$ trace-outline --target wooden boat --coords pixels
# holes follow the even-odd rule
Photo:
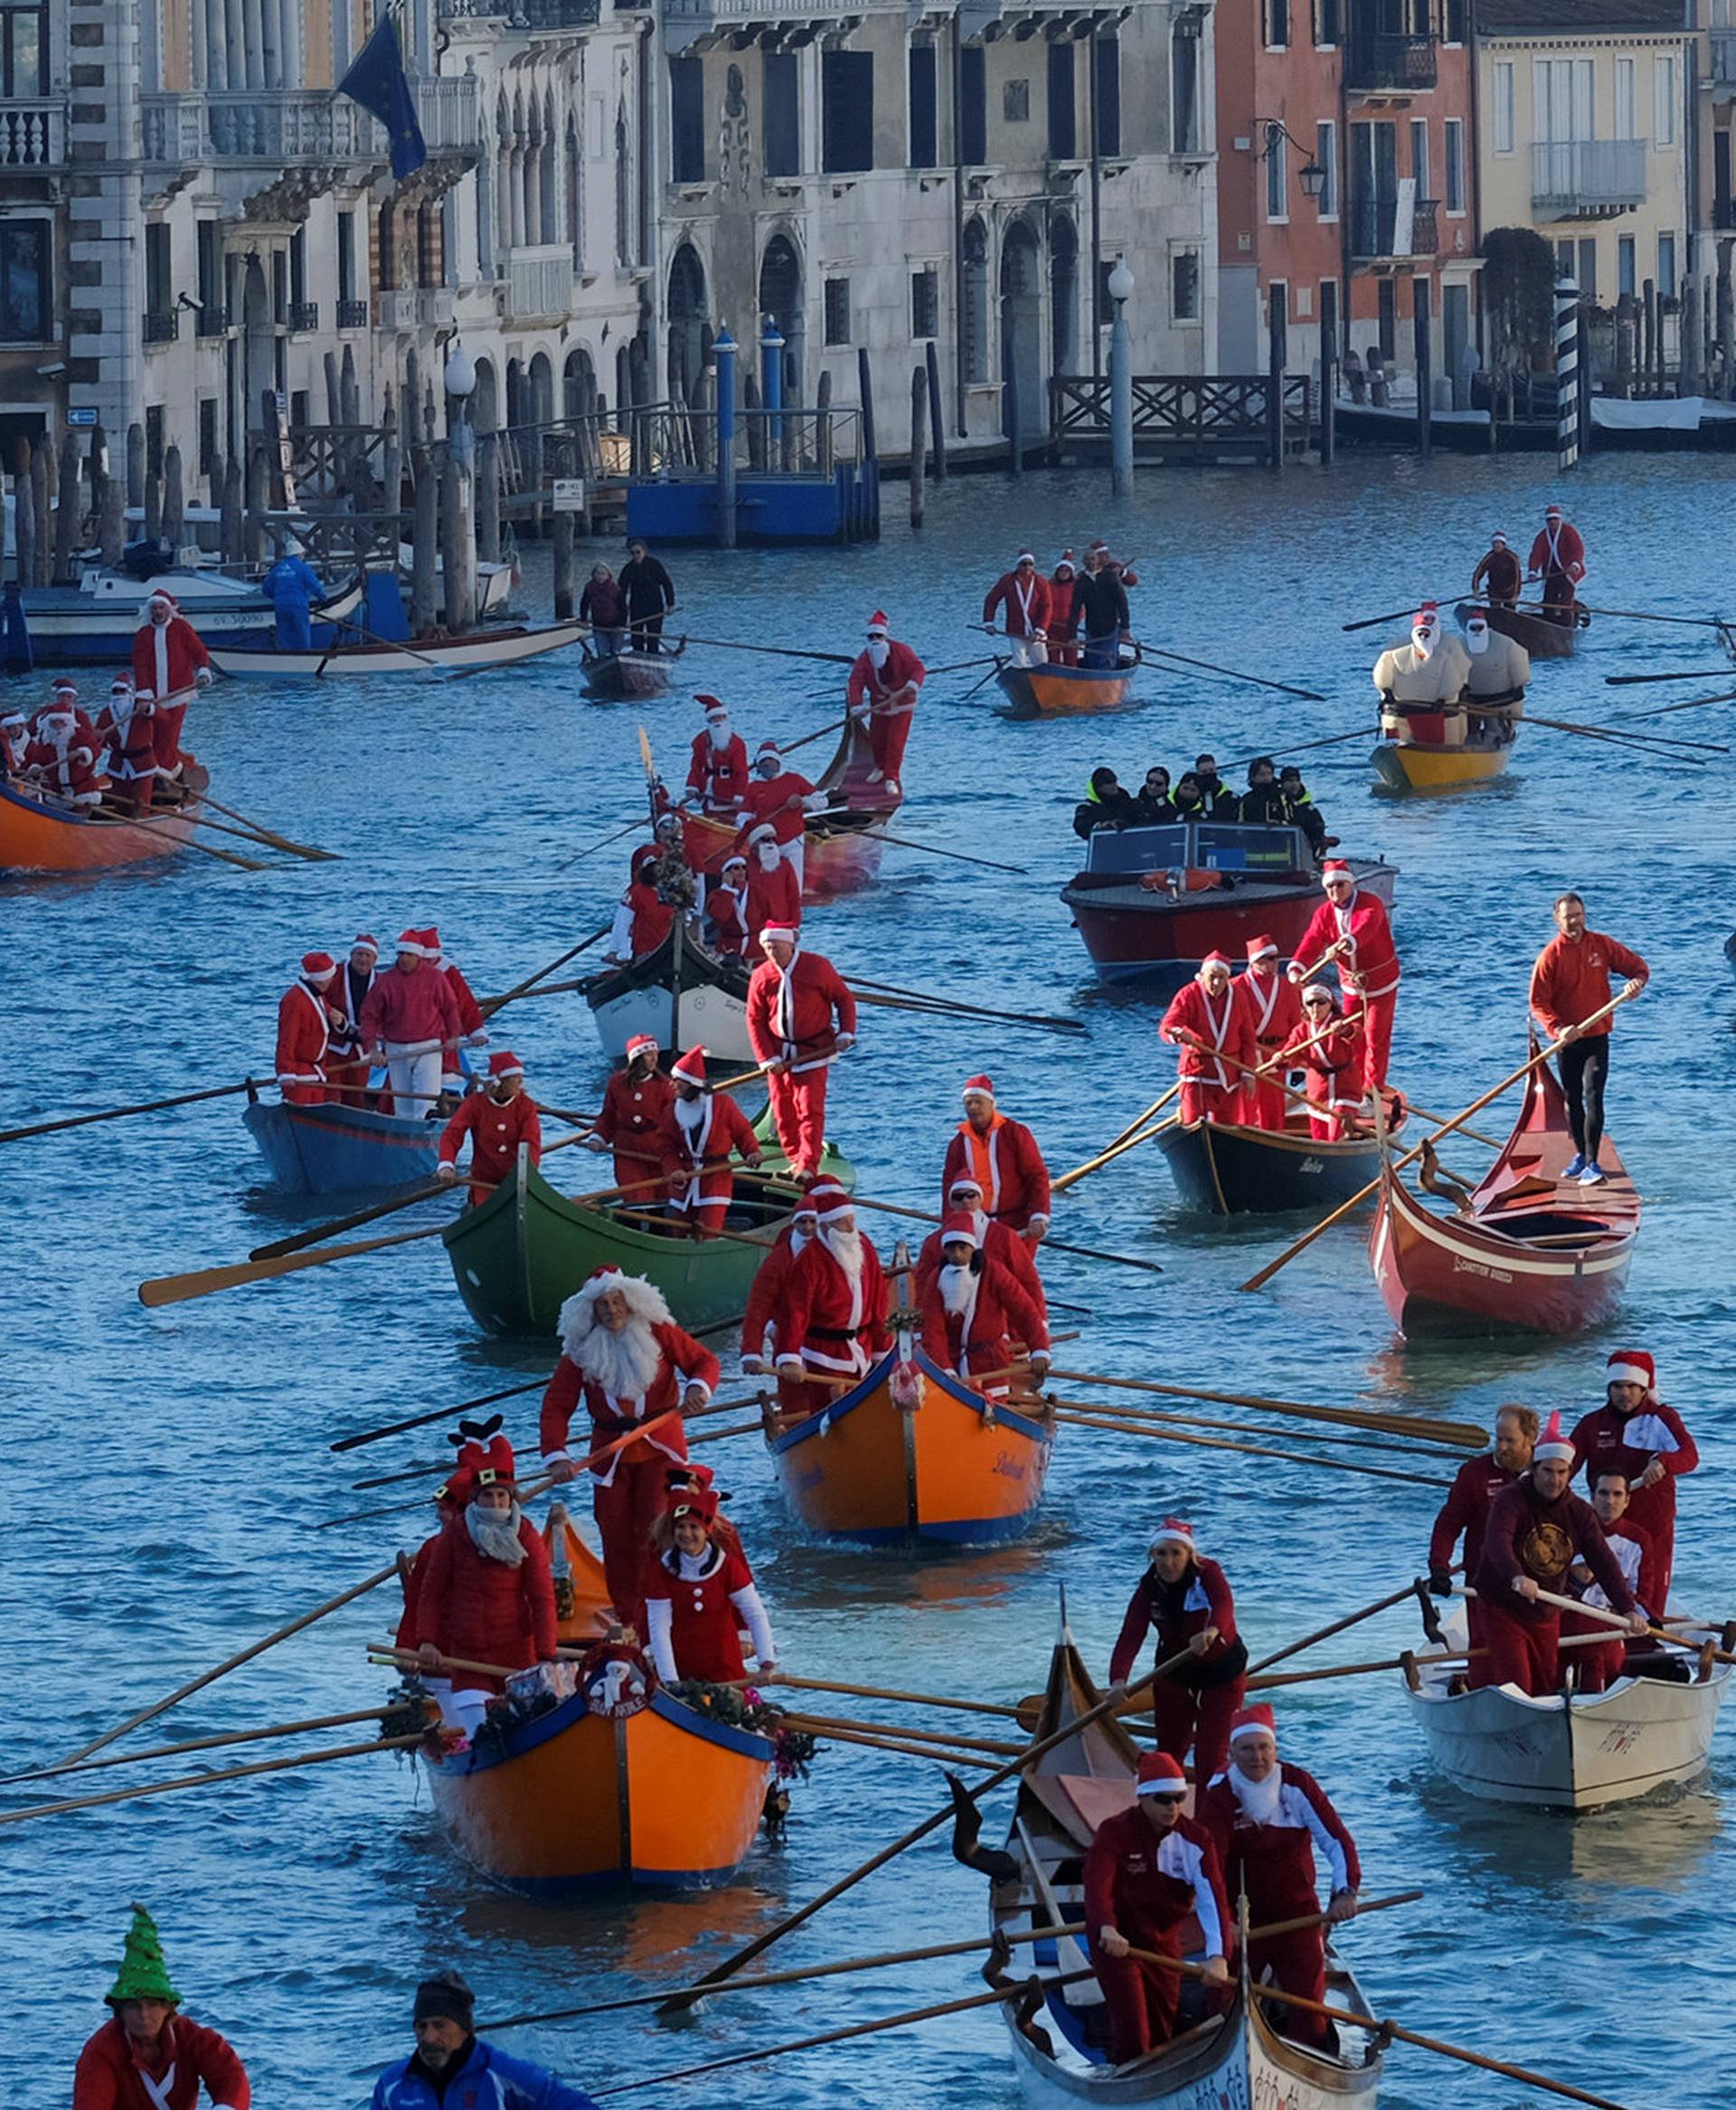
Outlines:
[[[523,1894],[547,1897],[612,1885],[705,1888],[729,1881],[753,1846],[772,1774],[776,1748],[766,1737],[713,1721],[660,1689],[638,1652],[600,1642],[596,1632],[601,1567],[557,1507],[547,1531],[560,1603],[565,1565],[571,1606],[561,1625],[561,1639],[598,1644],[576,1668],[576,1689],[550,1709],[500,1731],[486,1728],[467,1749],[452,1754],[430,1737],[421,1749],[434,1806],[463,1856],[490,1878]]]
[[[393,1116],[336,1102],[314,1104],[264,1103],[250,1096],[242,1118],[270,1170],[274,1186],[287,1194],[321,1194],[395,1187],[429,1178],[434,1174],[442,1124],[420,1116]]]
[[[1029,718],[1084,714],[1117,709],[1125,702],[1139,657],[1114,669],[1100,670],[1048,663],[1030,668],[1008,660],[1000,660],[995,678],[1012,706],[1008,715]]]
[[[685,647],[685,640],[671,651],[655,654],[629,650],[616,654],[596,654],[588,644],[580,672],[587,695],[594,700],[606,701],[655,699],[671,692],[675,665]]]
[[[747,1292],[769,1244],[787,1219],[792,1194],[740,1182],[727,1227],[754,1235],[698,1240],[561,1196],[521,1151],[516,1174],[441,1233],[460,1295],[474,1320],[492,1334],[547,1336],[553,1332],[562,1301],[599,1266],[607,1263],[649,1279],[664,1295],[677,1320],[691,1331],[734,1319],[743,1311]],[[824,1168],[854,1187],[855,1169],[828,1145]],[[661,1203],[661,1193],[654,1186],[625,1204],[652,1211]],[[767,1167],[776,1170],[785,1162],[773,1141],[766,1149]]]
[[[126,820],[80,813],[29,798],[0,781],[0,876],[17,874],[77,874],[110,870],[151,862],[175,854],[196,835],[197,795],[208,787],[208,772],[189,756],[185,774],[187,784],[195,795],[186,808],[161,809],[144,820]]]
[[[1599,1158],[1607,1181],[1588,1188],[1561,1177],[1573,1152],[1561,1089],[1548,1063],[1531,1070],[1520,1116],[1490,1170],[1470,1195],[1466,1214],[1437,1214],[1411,1193],[1387,1160],[1371,1236],[1370,1259],[1382,1299],[1402,1333],[1536,1331],[1557,1335],[1573,1334],[1610,1317],[1620,1300],[1639,1225],[1640,1197],[1608,1136]]]
[[[1510,609],[1486,603],[1458,602],[1455,611],[1461,628],[1471,607],[1486,607],[1490,628],[1516,640],[1533,659],[1567,658],[1575,655],[1577,633],[1590,624],[1590,611],[1575,604],[1572,621],[1559,621],[1543,613],[1540,604],[1522,605]]]
[[[1317,867],[1299,828],[1201,821],[1099,831],[1087,839],[1085,868],[1061,891],[1101,980],[1109,983],[1141,979],[1178,987],[1212,950],[1241,961],[1249,937],[1269,932],[1287,955],[1298,944],[1322,897]],[[1350,860],[1356,883],[1391,905],[1398,871],[1377,859]]]
[[[1371,757],[1373,772],[1385,788],[1401,793],[1441,791],[1491,780],[1504,772],[1511,758],[1523,710],[1523,706],[1480,717],[1463,709],[1436,716],[1432,722],[1441,727],[1445,736],[1436,741],[1418,737],[1421,721],[1391,716],[1382,719],[1383,740]]]
[[[212,570],[173,571],[140,579],[92,566],[75,586],[25,588],[18,594],[34,664],[46,668],[129,663],[141,610],[153,591],[169,591],[209,647],[269,642],[276,612],[256,582]],[[316,625],[330,626],[354,613],[363,601],[363,582],[360,576],[310,606],[310,617]]]
[[[888,793],[884,783],[869,781],[873,761],[866,733],[859,720],[848,719],[833,758],[815,785],[835,801],[825,814],[809,820],[805,834],[803,901],[813,904],[862,889],[877,878],[885,845],[882,831],[902,804],[902,792]],[[684,809],[684,828],[688,858],[694,869],[711,877],[718,874],[740,830],[737,823]]]
[[[513,666],[580,642],[586,626],[567,622],[535,628],[518,627],[488,629],[460,637],[417,640],[405,644],[367,642],[306,651],[270,648],[232,649],[218,645],[212,649],[212,663],[226,675],[246,677],[299,678],[323,674],[326,678],[389,674],[423,674],[440,669],[472,673]]]
[[[823,1414],[792,1418],[767,1411],[766,1441],[784,1496],[803,1524],[816,1535],[873,1544],[923,1542],[976,1546],[1014,1537],[1028,1526],[1043,1491],[1054,1433],[1053,1420],[987,1401],[902,1337],[899,1348],[886,1355]]]
[[[1369,2031],[1341,2023],[1338,2056],[1306,2048],[1281,2035],[1249,1989],[1245,1968],[1225,2012],[1204,2015],[1194,1982],[1184,1982],[1181,2033],[1165,2047],[1124,2067],[1108,2063],[1106,2004],[1096,1981],[1060,1982],[1090,1968],[1086,1949],[1075,1936],[1016,1947],[1005,1975],[1014,1980],[1032,1969],[1041,1975],[1044,2000],[1032,2015],[1010,2000],[1000,2010],[1026,2103],[1048,2110],[1075,2110],[1083,2102],[1127,2110],[1374,2110],[1383,2063],[1368,2004],[1354,1975],[1328,1945],[1326,2001],[1371,2020]],[[1081,1917],[1083,1859],[1099,1823],[1131,1804],[1138,1748],[1113,1717],[1093,1722],[1023,1771],[1006,1848],[1020,1873],[993,1886],[990,1926],[1010,1935],[1039,1925],[1068,1924]],[[1078,1719],[1100,1699],[1063,1621],[1033,1738],[1042,1739]],[[1203,1954],[1196,1925],[1189,1954]]]
[[[1311,1138],[1307,1116],[1292,1112],[1283,1131],[1209,1123],[1167,1129],[1156,1139],[1186,1207],[1220,1216],[1307,1211],[1316,1215],[1350,1198],[1380,1173],[1380,1148],[1375,1137],[1328,1143]]]
[[[655,1036],[665,1057],[703,1043],[713,1062],[734,1068],[754,1063],[746,1027],[747,966],[712,953],[698,941],[678,914],[663,946],[627,965],[607,970],[586,984],[585,993],[605,1052],[617,1064],[623,1058],[627,1039],[642,1033]]]
[[[1691,1682],[1625,1675],[1601,1693],[1528,1697],[1511,1685],[1455,1691],[1464,1666],[1433,1661],[1438,1650],[1416,1656],[1414,1676],[1407,1679],[1407,1698],[1437,1770],[1465,1793],[1482,1801],[1576,1812],[1630,1802],[1660,1788],[1687,1786],[1706,1770],[1720,1708],[1728,1692],[1732,1666],[1709,1662]],[[1443,1625],[1448,1649],[1463,1650],[1467,1637],[1458,1607]],[[1709,1631],[1684,1629],[1695,1641],[1718,1638]]]

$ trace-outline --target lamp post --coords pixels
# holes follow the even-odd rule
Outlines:
[[[442,377],[448,399],[448,451],[441,493],[440,535],[444,580],[446,628],[456,636],[473,629],[476,619],[476,560],[473,470],[474,438],[468,406],[477,383],[476,367],[456,335],[450,342]]]
[[[1112,494],[1117,497],[1130,497],[1133,486],[1133,398],[1130,342],[1126,307],[1136,289],[1136,280],[1124,258],[1119,256],[1108,279],[1108,290],[1114,305],[1109,355]]]
[[[735,447],[737,377],[736,373],[737,346],[725,324],[721,323],[712,348],[716,363],[716,421],[717,446],[716,476],[717,546],[730,550],[736,546],[737,508]]]

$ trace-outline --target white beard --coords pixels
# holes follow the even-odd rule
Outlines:
[[[1467,654],[1474,657],[1485,654],[1488,648],[1489,629],[1486,626],[1467,629],[1465,634],[1464,642]]]
[[[581,1373],[618,1398],[637,1399],[647,1395],[656,1381],[663,1363],[663,1352],[648,1322],[635,1316],[619,1333],[612,1333],[600,1325],[593,1326],[571,1357]]]
[[[957,1266],[948,1264],[941,1269],[938,1280],[945,1310],[951,1315],[962,1315],[969,1310],[975,1299],[976,1279],[969,1265]]]
[[[732,732],[729,722],[726,720],[721,724],[712,724],[708,728],[711,743],[713,748],[722,750],[728,747],[732,737]]]
[[[690,1100],[677,1099],[675,1102],[675,1118],[683,1130],[691,1135],[700,1128],[707,1112],[703,1094]]]
[[[515,1567],[525,1559],[525,1547],[518,1534],[522,1513],[516,1500],[507,1513],[483,1509],[474,1500],[465,1509],[466,1525],[474,1547],[485,1556]]]
[[[889,641],[879,638],[869,640],[866,648],[866,654],[872,667],[877,670],[883,667],[889,656]]]
[[[822,1231],[821,1237],[826,1248],[834,1256],[853,1285],[860,1282],[863,1263],[862,1238],[858,1227],[846,1231],[841,1229]]]
[[[780,851],[775,843],[760,844],[756,852],[760,869],[769,873],[776,870],[782,860]]]
[[[1248,1779],[1237,1766],[1232,1755],[1227,1769],[1227,1775],[1241,1812],[1250,1823],[1271,1824],[1279,1814],[1282,1784],[1281,1767],[1276,1765],[1265,1781],[1257,1784]]]

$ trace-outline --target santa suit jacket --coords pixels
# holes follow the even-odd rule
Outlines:
[[[1676,1479],[1695,1470],[1700,1462],[1697,1446],[1676,1410],[1649,1396],[1633,1414],[1624,1415],[1607,1404],[1582,1417],[1571,1431],[1576,1471],[1583,1469],[1588,1488],[1594,1487],[1599,1471],[1616,1469],[1627,1476],[1631,1492],[1628,1520],[1649,1534],[1659,1534],[1673,1545],[1676,1504]],[[1637,1487],[1638,1479],[1654,1459],[1664,1468],[1664,1478],[1648,1488]]]
[[[1196,1817],[1213,1840],[1227,1892],[1247,1893],[1250,1925],[1257,1925],[1316,1914],[1319,1910],[1314,1849],[1317,1846],[1328,1863],[1330,1894],[1360,1888],[1362,1872],[1354,1839],[1315,1778],[1301,1767],[1280,1763],[1278,1810],[1269,1821],[1251,1821],[1241,1808],[1228,1774],[1220,1774],[1196,1800]]]
[[[875,668],[865,648],[854,661],[846,683],[846,705],[853,709],[865,702],[876,708],[893,709],[901,715],[915,710],[915,695],[901,698],[894,707],[891,700],[909,685],[919,688],[926,675],[926,667],[909,647],[901,642],[889,640],[887,658],[881,667]]]
[[[984,602],[982,620],[986,624],[992,624],[998,610],[1005,606],[1005,634],[1009,637],[1024,637],[1046,630],[1051,610],[1050,584],[1042,575],[1033,572],[1027,584],[1021,584],[1016,570],[1003,574],[991,588]]]
[[[1238,1004],[1233,984],[1214,999],[1196,979],[1184,984],[1172,999],[1158,1027],[1160,1038],[1179,1047],[1178,1075],[1184,1079],[1197,1080],[1227,1089],[1236,1088],[1242,1081],[1243,1072],[1233,1065],[1237,1062],[1255,1067],[1259,1053],[1246,1008]],[[1195,1035],[1206,1045],[1203,1050],[1179,1041],[1176,1036],[1184,1031]],[[1233,1058],[1226,1063],[1219,1055]]]
[[[1575,1558],[1582,1560],[1607,1593],[1613,1609],[1625,1615],[1635,1610],[1635,1601],[1590,1505],[1570,1492],[1545,1502],[1529,1471],[1495,1495],[1489,1509],[1479,1566],[1471,1580],[1485,1605],[1529,1624],[1543,1624],[1558,1618],[1558,1608],[1524,1598],[1512,1587],[1514,1575],[1527,1575],[1545,1588],[1561,1594],[1567,1587],[1569,1569]]]
[[[761,1148],[750,1122],[733,1098],[726,1093],[703,1093],[698,1102],[703,1110],[698,1126],[689,1131],[680,1121],[681,1099],[673,1096],[664,1112],[656,1140],[670,1168],[671,1196],[691,1207],[705,1198],[728,1198],[733,1192],[732,1152],[750,1162],[758,1162]]]
[[[799,929],[802,914],[802,885],[792,865],[781,857],[774,870],[768,872],[756,857],[750,866],[746,895],[747,944],[758,949],[760,933],[768,923]]]
[[[1328,1028],[1319,1028],[1305,1017],[1288,1036],[1282,1054],[1294,1057],[1293,1065],[1305,1071],[1305,1090],[1309,1102],[1324,1107],[1362,1103],[1365,1057],[1365,1036],[1360,1005],[1354,1005]]]
[[[741,806],[750,781],[747,746],[741,735],[732,733],[722,747],[716,746],[708,729],[693,737],[686,785],[710,810],[733,810]]]
[[[72,2110],[157,2110],[157,2105],[141,2076],[147,2069],[168,2110],[195,2110],[203,2083],[216,2110],[250,2110],[250,2087],[242,2062],[218,2031],[173,2013],[158,2037],[156,2057],[146,2069],[137,2063],[118,2019],[107,2022],[87,2041],[78,2058],[73,2082]]]
[[[438,1529],[418,1549],[402,1578],[403,1607],[395,1637],[395,1646],[401,1650],[410,1650],[416,1629],[416,1609],[419,1594],[440,1533]],[[451,1520],[452,1513],[449,1509],[441,1509],[441,1530]]]
[[[444,979],[452,996],[456,1013],[461,1031],[467,1036],[482,1032],[486,1026],[486,1020],[479,1003],[462,971],[450,960],[443,959],[426,963]]]
[[[762,823],[770,823],[778,844],[790,843],[804,835],[807,813],[822,809],[828,803],[827,795],[798,773],[786,770],[769,780],[754,776],[746,783],[742,799],[743,818],[732,847],[746,853],[748,836]]]
[[[986,1215],[1015,1231],[1023,1231],[1035,1216],[1049,1221],[1052,1199],[1050,1174],[1032,1131],[1025,1125],[996,1112],[986,1134],[978,1136],[967,1121],[961,1122],[949,1140],[943,1165],[941,1189],[943,1212],[952,1206],[947,1198],[956,1178],[975,1177],[982,1187]]]
[[[1233,1930],[1217,1853],[1210,1832],[1194,1819],[1180,1815],[1167,1832],[1156,1833],[1137,1804],[1102,1821],[1083,1862],[1084,1913],[1090,1943],[1096,1944],[1105,1925],[1114,1927],[1137,1947],[1162,1947],[1192,1914],[1199,1921],[1206,1955],[1228,1955]]]
[[[517,1535],[525,1556],[516,1567],[481,1553],[472,1539],[463,1514],[445,1525],[435,1544],[413,1605],[411,1649],[431,1642],[445,1655],[519,1670],[555,1657],[557,1641],[554,1594],[548,1554],[542,1537],[527,1519],[521,1517]],[[460,1680],[476,1674],[459,1672]]]
[[[1253,1036],[1260,1062],[1265,1061],[1285,1046],[1295,1028],[1303,1022],[1300,990],[1280,972],[1260,973],[1250,968],[1233,980],[1231,991]]]
[[[1189,1688],[1207,1688],[1229,1682],[1245,1668],[1246,1651],[1237,1633],[1232,1594],[1219,1563],[1196,1555],[1176,1585],[1165,1585],[1149,1567],[1134,1589],[1111,1658],[1111,1681],[1122,1682],[1131,1670],[1149,1628],[1156,1626],[1156,1656],[1160,1661],[1178,1653],[1209,1626],[1217,1629],[1217,1638],[1207,1651],[1168,1675]]]
[[[1528,574],[1545,578],[1563,575],[1575,586],[1586,577],[1584,542],[1576,528],[1563,521],[1552,529],[1546,526],[1535,536],[1527,563]]]
[[[862,1238],[862,1269],[854,1284],[821,1235],[810,1242],[793,1264],[776,1320],[778,1328],[778,1364],[781,1369],[803,1361],[818,1370],[847,1376],[863,1367],[858,1348],[872,1360],[890,1349],[892,1339],[886,1325],[887,1287],[879,1257],[869,1240]]]
[[[675,1548],[646,1563],[643,1587],[650,1645],[660,1673],[668,1676],[671,1658],[675,1679],[725,1683],[745,1677],[745,1663],[739,1633],[738,1614],[750,1618],[760,1629],[755,1644],[770,1640],[751,1569],[741,1550],[711,1539],[700,1575],[682,1574],[682,1557]]]
[[[980,1244],[979,1248],[987,1261],[997,1263],[1011,1273],[1046,1319],[1046,1299],[1035,1261],[1033,1245],[1007,1223],[976,1211],[974,1220]],[[919,1252],[915,1273],[915,1297],[919,1310],[944,1263],[942,1232],[937,1229],[926,1237]]]
[[[371,1051],[387,1043],[401,1046],[439,1043],[453,1046],[462,1036],[455,999],[446,977],[426,962],[408,974],[394,969],[378,975],[363,1001],[359,1022],[363,1045]]]
[[[283,994],[278,1007],[275,1074],[278,1084],[317,1084],[325,1083],[324,1061],[328,1045],[326,1004],[323,994],[300,979]]]
[[[175,613],[161,627],[147,620],[134,632],[132,667],[136,694],[151,695],[160,701],[192,686],[198,672],[210,668],[210,656],[201,638],[185,618]]]
[[[528,1146],[531,1164],[540,1164],[542,1147],[539,1112],[533,1100],[523,1090],[503,1104],[486,1092],[472,1093],[464,1098],[445,1126],[439,1144],[439,1162],[455,1166],[463,1141],[467,1135],[472,1142],[471,1181],[480,1187],[493,1187],[514,1176],[521,1145]]]
[[[757,1061],[763,1063],[782,1058],[797,1073],[821,1068],[835,1051],[838,1033],[855,1034],[856,998],[828,959],[797,949],[787,971],[767,958],[751,975],[746,1002],[746,1020],[750,1046]]]
[[[96,721],[94,731],[99,744],[107,748],[107,763],[122,780],[132,781],[155,774],[155,705],[152,699],[127,696],[106,705]]]
[[[767,1334],[779,1312],[795,1263],[810,1240],[804,1237],[799,1243],[792,1224],[785,1224],[757,1271],[749,1292],[741,1340],[741,1357],[766,1359],[768,1353]]]
[[[332,1027],[329,1032],[333,1054],[345,1057],[356,1054],[361,1045],[360,1018],[362,1005],[382,972],[376,965],[361,975],[344,960],[326,991],[326,1000],[332,1009],[342,1013],[348,1022],[348,1028]]]
[[[1330,946],[1347,937],[1351,942],[1335,958],[1342,989],[1352,990],[1354,976],[1361,973],[1366,984],[1362,995],[1372,1000],[1393,994],[1400,984],[1401,968],[1385,906],[1376,895],[1354,886],[1346,906],[1341,911],[1327,899],[1317,906],[1294,956],[1294,963],[1311,970]]]
[[[1611,969],[1627,979],[1648,979],[1649,969],[1640,955],[1606,935],[1587,930],[1576,944],[1560,932],[1542,950],[1533,967],[1528,1006],[1552,1039],[1558,1039],[1568,1025],[1579,1025],[1611,1001]],[[1587,1028],[1591,1036],[1608,1035],[1612,1029],[1613,1015]]]
[[[674,922],[675,910],[663,900],[655,885],[635,880],[622,896],[630,919],[628,942],[631,959],[637,960],[655,952],[668,936]]]
[[[1043,1312],[1015,1276],[998,1262],[985,1258],[974,1277],[974,1294],[963,1312],[949,1311],[943,1300],[939,1272],[930,1278],[920,1301],[922,1347],[931,1361],[967,1378],[1005,1369],[1012,1361],[1012,1344],[1016,1340],[1028,1349],[1047,1351],[1049,1341]]]
[[[1469,1459],[1461,1465],[1434,1524],[1429,1541],[1429,1564],[1431,1570],[1449,1571],[1453,1566],[1453,1552],[1462,1532],[1465,1547],[1463,1571],[1467,1579],[1475,1575],[1479,1566],[1489,1509],[1496,1495],[1519,1477],[1496,1462],[1492,1451]]]
[[[82,711],[73,711],[70,722],[43,714],[34,724],[24,754],[25,768],[39,771],[46,788],[71,797],[82,796],[97,789],[99,776],[98,759],[101,745],[93,724]]]
[[[708,1399],[719,1381],[720,1365],[711,1351],[671,1320],[653,1323],[652,1330],[661,1352],[657,1374],[646,1392],[634,1399],[613,1395],[584,1373],[564,1350],[546,1387],[542,1405],[539,1433],[544,1466],[569,1459],[568,1434],[572,1413],[582,1397],[591,1415],[592,1449],[639,1424],[666,1413],[678,1412],[685,1387],[697,1385]],[[665,1424],[590,1468],[601,1486],[612,1485],[621,1458],[635,1463],[649,1462],[654,1450],[676,1462],[687,1458],[684,1433],[678,1421]]]
[[[720,956],[739,960],[743,956],[750,939],[749,911],[750,887],[732,888],[719,883],[712,887],[705,897],[704,913],[710,923],[712,947]],[[780,870],[787,869],[780,861]]]
[[[634,1079],[625,1066],[609,1076],[594,1133],[615,1149],[617,1184],[635,1187],[654,1180],[667,1169],[660,1135],[665,1112],[675,1099],[673,1080],[655,1068],[648,1076]]]
[[[1373,677],[1375,689],[1401,704],[1429,705],[1439,709],[1454,704],[1459,696],[1468,675],[1469,658],[1458,639],[1442,634],[1438,637],[1427,660],[1420,659],[1413,644],[1385,650],[1375,664]]]

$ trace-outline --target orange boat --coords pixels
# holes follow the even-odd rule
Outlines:
[[[810,904],[863,889],[877,877],[884,846],[882,829],[902,803],[902,793],[889,794],[883,782],[870,781],[873,762],[865,730],[858,720],[848,719],[836,752],[816,786],[842,801],[808,823],[806,832],[803,900]],[[693,869],[715,877],[740,830],[735,823],[684,809],[683,815],[687,857]]]
[[[617,1883],[700,1888],[729,1881],[753,1845],[772,1777],[775,1746],[761,1736],[712,1721],[662,1689],[637,1650],[602,1639],[607,1596],[600,1565],[557,1505],[547,1528],[562,1642],[595,1644],[577,1667],[578,1689],[548,1711],[480,1737],[459,1754],[448,1753],[431,1739],[422,1748],[435,1807],[463,1855],[485,1874],[515,1891],[543,1897]]]
[[[21,874],[74,874],[125,867],[175,854],[193,836],[198,806],[155,814],[148,820],[126,822],[70,811],[26,797],[0,781],[0,875]],[[207,771],[188,758],[187,780],[193,791],[203,791],[209,781]]]
[[[1053,1423],[987,1400],[931,1361],[920,1347],[882,1357],[856,1386],[820,1414],[789,1417],[768,1409],[765,1436],[785,1497],[804,1525],[819,1535],[875,1544],[922,1541],[973,1546],[1014,1537],[1026,1527],[1043,1492],[1053,1436]]]
[[[1137,647],[1135,659],[1111,670],[1050,663],[1026,667],[1004,659],[995,677],[1012,707],[1006,716],[1042,717],[1090,714],[1118,708],[1125,701],[1135,668],[1141,663]]]

